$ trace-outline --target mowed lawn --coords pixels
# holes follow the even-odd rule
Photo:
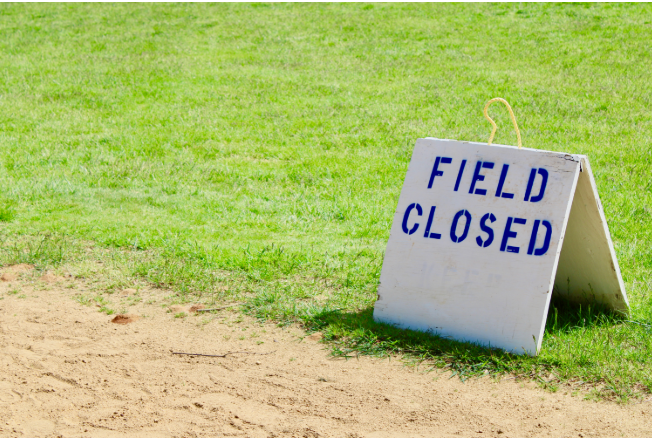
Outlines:
[[[624,401],[652,394],[652,6],[645,4],[417,4],[0,4],[0,211],[3,263],[30,262],[44,269],[62,264],[74,266],[89,258],[111,264],[115,278],[95,296],[96,302],[136,279],[172,289],[177,299],[245,303],[242,310],[261,319],[300,324],[323,332],[337,355],[396,354],[427,367],[447,367],[460,376],[509,373],[534,379],[552,390],[582,390],[583,395]],[[516,356],[373,323],[371,313],[391,222],[415,140],[425,136],[485,142],[491,128],[481,115],[485,101],[498,95],[512,103],[526,147],[589,155],[632,307],[629,316],[612,315],[594,307],[581,309],[558,302],[552,307],[540,357]],[[504,108],[491,107],[499,128],[495,143],[516,144],[516,138]]]

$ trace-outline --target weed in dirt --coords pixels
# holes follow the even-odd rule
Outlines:
[[[116,312],[112,309],[106,306],[101,306],[99,309],[99,311],[106,314],[107,315],[111,315],[115,313]]]
[[[263,9],[246,4],[102,4],[24,4],[1,6],[0,158],[0,261],[2,265],[29,263],[41,270],[64,263],[100,295],[126,288],[136,280],[174,291],[169,301],[244,302],[243,312],[284,325],[296,323],[325,334],[339,354],[403,355],[412,363],[428,362],[464,379],[487,371],[545,380],[553,372],[560,384],[596,388],[599,397],[623,400],[651,392],[652,350],[647,326],[652,325],[652,183],[652,125],[649,121],[650,72],[648,7],[630,4],[382,4],[370,9],[358,4],[275,4]],[[373,323],[371,315],[385,244],[415,139],[427,136],[484,142],[489,132],[480,110],[489,97],[503,96],[514,106],[526,146],[589,155],[632,306],[629,322],[593,309],[557,310],[557,326],[548,321],[541,356],[532,359]],[[506,117],[500,117],[497,142],[513,143],[514,135]]]
[[[138,293],[128,297],[127,296],[126,303],[129,306],[133,306],[137,304],[138,303],[142,302],[142,298]]]
[[[76,295],[72,298],[74,298],[74,300],[81,304],[85,306],[89,306],[94,303],[93,299],[85,295]]]
[[[111,315],[115,313],[115,311],[110,307],[108,307],[112,304],[107,298],[102,295],[98,294],[93,299],[93,301],[97,307],[98,307],[100,312],[104,313],[107,315]]]

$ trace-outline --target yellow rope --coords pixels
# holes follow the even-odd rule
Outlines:
[[[501,98],[493,98],[487,102],[484,108],[484,116],[491,124],[493,128],[489,139],[487,144],[491,145],[493,141],[497,128],[497,126],[493,119],[488,116],[488,109],[490,105],[494,102],[498,101],[504,103],[508,110],[515,129],[517,135],[518,147],[519,149],[522,148],[521,136],[514,114],[510,105],[505,99]]]

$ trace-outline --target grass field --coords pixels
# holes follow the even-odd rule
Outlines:
[[[236,4],[18,4],[0,6],[0,214],[4,264],[28,261],[43,269],[57,265],[78,266],[78,276],[97,276],[84,260],[102,261],[109,276],[98,290],[98,300],[137,279],[176,290],[178,300],[245,301],[245,311],[259,318],[299,324],[325,333],[338,355],[407,353],[406,359],[437,367],[448,367],[461,376],[509,372],[534,379],[553,390],[562,387],[591,389],[589,396],[625,400],[652,393],[652,48],[652,6],[645,4],[468,4]],[[372,323],[371,311],[392,217],[415,140],[425,136],[485,142],[491,129],[480,113],[485,102],[496,95],[506,98],[514,108],[525,146],[590,156],[632,307],[630,323],[595,309],[571,309],[559,302],[551,311],[540,357],[519,357]],[[499,127],[496,143],[516,144],[508,116],[494,109]]]

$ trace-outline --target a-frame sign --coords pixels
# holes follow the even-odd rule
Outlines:
[[[402,327],[432,332],[439,335],[504,349],[514,353],[536,355],[540,349],[553,288],[571,300],[600,303],[619,312],[629,310],[626,293],[593,176],[586,156],[506,146],[425,138],[417,141],[398,203],[385,255],[374,313],[374,319]]]

